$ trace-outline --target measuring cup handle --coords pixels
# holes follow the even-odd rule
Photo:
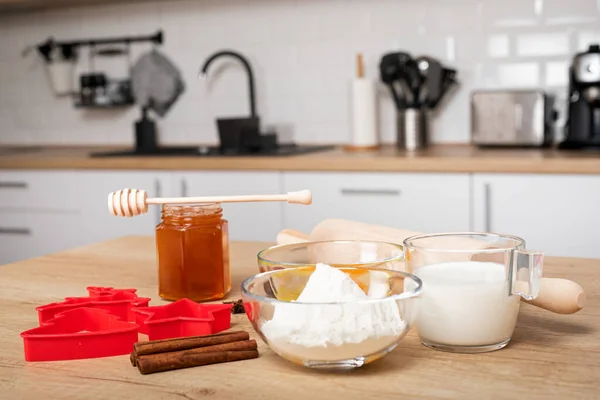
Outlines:
[[[520,296],[526,300],[533,300],[538,296],[541,282],[543,267],[543,253],[535,250],[516,250],[512,252],[511,259],[512,293]]]

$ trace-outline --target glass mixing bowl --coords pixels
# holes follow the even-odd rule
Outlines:
[[[404,255],[403,246],[393,243],[374,241],[352,240],[338,241],[320,241],[278,245],[266,248],[258,253],[258,267],[260,272],[290,268],[314,266],[318,263],[324,263],[337,267],[363,267],[380,268],[404,271]]]
[[[403,272],[380,268],[350,267],[337,267],[353,280],[366,295],[365,299],[323,303],[295,301],[305,287],[315,267],[299,267],[267,271],[246,279],[242,284],[242,297],[248,317],[253,327],[267,345],[277,354],[287,360],[306,367],[343,369],[360,367],[379,359],[394,349],[404,337],[415,321],[418,308],[417,302],[422,289],[422,283],[416,276]]]

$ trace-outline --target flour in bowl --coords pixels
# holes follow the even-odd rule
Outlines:
[[[358,304],[356,300],[367,300],[371,298],[344,272],[326,264],[317,264],[315,271],[310,276],[304,289],[296,301],[304,303],[323,303],[348,302],[343,304],[277,304],[272,319],[263,324],[262,331],[272,348],[276,351],[301,360],[333,361],[366,356],[379,352],[397,342],[407,330],[407,325],[401,318],[397,303],[392,299],[385,299],[374,303]],[[371,280],[377,280],[375,275]]]

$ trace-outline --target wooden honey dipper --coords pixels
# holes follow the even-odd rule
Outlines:
[[[290,203],[307,205],[312,203],[312,193],[308,190],[304,190],[273,195],[249,195],[227,196],[184,197],[166,198],[149,198],[147,192],[143,190],[133,189],[128,188],[113,192],[108,195],[108,207],[111,214],[116,216],[131,217],[143,214],[147,212],[149,204],[187,204],[210,203],[249,202],[263,202],[284,201]]]

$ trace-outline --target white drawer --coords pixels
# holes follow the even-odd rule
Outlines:
[[[0,172],[0,207],[5,208],[49,210],[76,210],[78,203],[78,191],[76,173],[65,171],[37,171],[33,172],[25,171],[14,172]]]
[[[64,250],[81,245],[82,241],[80,233],[80,216],[75,213],[66,213],[0,212],[0,265]]]
[[[291,173],[284,173],[284,191],[291,191],[310,187],[313,193],[313,204],[307,207],[286,207],[284,220],[286,228],[298,229],[308,233],[322,220],[328,218],[342,218],[424,232],[433,232],[466,230],[470,229],[470,179],[468,174],[388,173]]]

